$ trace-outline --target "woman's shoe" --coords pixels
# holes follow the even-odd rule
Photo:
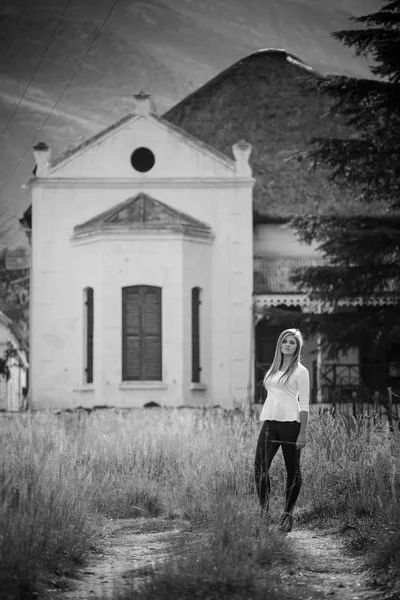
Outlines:
[[[279,530],[285,533],[289,533],[292,529],[293,521],[293,515],[290,513],[287,512],[283,513],[279,527]]]

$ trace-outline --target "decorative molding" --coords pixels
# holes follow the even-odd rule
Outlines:
[[[300,306],[306,310],[303,312],[332,312],[333,308],[333,303],[326,303],[310,300],[308,294],[254,294],[254,305],[256,312],[261,310],[266,307],[275,307],[279,305],[284,305],[288,307]],[[374,297],[366,299],[359,297],[352,299],[343,299],[338,301],[338,305],[343,307],[368,306],[377,306],[394,305],[398,303],[397,298],[386,296]]]
[[[188,242],[186,241],[209,245],[213,243],[214,236],[210,235],[202,237],[173,232],[166,230],[151,231],[147,230],[136,230],[128,231],[125,229],[120,231],[116,230],[112,232],[91,232],[69,237],[73,246],[79,246],[104,241],[114,241],[118,242],[125,241],[132,241],[138,239],[148,241],[159,241],[165,239],[169,241]]]
[[[133,390],[137,389],[139,390],[162,389],[164,390],[168,388],[167,384],[161,381],[123,381],[125,382],[120,382],[119,386],[118,386],[120,390]]]
[[[93,392],[95,391],[95,387],[94,384],[85,384],[73,389],[74,394],[75,393],[82,393]]]
[[[310,302],[308,297],[304,294],[256,294],[254,297],[254,304],[256,309],[261,309],[265,307],[275,307],[279,305],[292,306],[308,306]]]
[[[233,177],[190,177],[184,178],[180,177],[146,178],[78,178],[49,178],[31,179],[27,184],[33,188],[89,188],[100,189],[125,188],[131,190],[134,188],[163,188],[186,187],[190,188],[195,187],[202,188],[217,187],[232,187],[232,188],[253,186],[255,182],[255,178],[231,176]]]
[[[380,296],[378,297],[373,297],[366,299],[359,297],[352,299],[345,299],[338,302],[339,306],[360,306],[364,305],[373,306],[377,306],[394,305],[398,304],[398,300],[395,298],[387,296]]]
[[[205,391],[207,390],[207,386],[204,384],[200,383],[196,383],[192,382],[190,385],[190,390],[201,391]]]

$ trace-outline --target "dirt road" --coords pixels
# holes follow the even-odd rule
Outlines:
[[[299,551],[299,555],[304,556],[303,565],[292,577],[290,585],[296,585],[301,588],[309,591],[309,595],[304,597],[325,599],[325,598],[345,600],[380,600],[383,596],[382,592],[371,587],[368,583],[368,577],[363,567],[361,559],[350,557],[344,553],[343,544],[337,535],[326,531],[316,531],[305,529],[291,531],[290,535]]]
[[[93,600],[97,598],[112,600],[116,587],[133,586],[136,590],[139,585],[151,577],[156,567],[171,557],[175,547],[189,541],[192,531],[189,523],[177,523],[167,520],[143,518],[114,521],[109,527],[102,542],[103,548],[101,553],[93,552],[90,556],[86,567],[78,572],[78,578],[66,582],[71,589],[56,595],[58,600]],[[289,569],[282,577],[282,586],[290,592],[296,591],[296,597],[302,599],[379,600],[383,599],[383,594],[369,585],[361,560],[345,555],[340,539],[333,533],[300,529],[296,529],[288,535],[298,549],[301,565],[296,569]]]

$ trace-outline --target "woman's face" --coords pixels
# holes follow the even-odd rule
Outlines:
[[[289,334],[283,338],[281,346],[281,351],[284,356],[291,356],[296,352],[297,346],[297,342],[294,336]]]

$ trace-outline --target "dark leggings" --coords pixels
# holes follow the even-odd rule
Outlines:
[[[296,421],[288,422],[270,421],[266,420],[263,424],[260,432],[257,444],[255,460],[255,478],[258,495],[261,506],[268,510],[270,489],[270,484],[269,471],[272,461],[281,444],[287,473],[286,499],[285,512],[292,513],[300,491],[302,483],[300,464],[300,458],[301,450],[297,449],[295,445],[300,428],[300,424]]]

